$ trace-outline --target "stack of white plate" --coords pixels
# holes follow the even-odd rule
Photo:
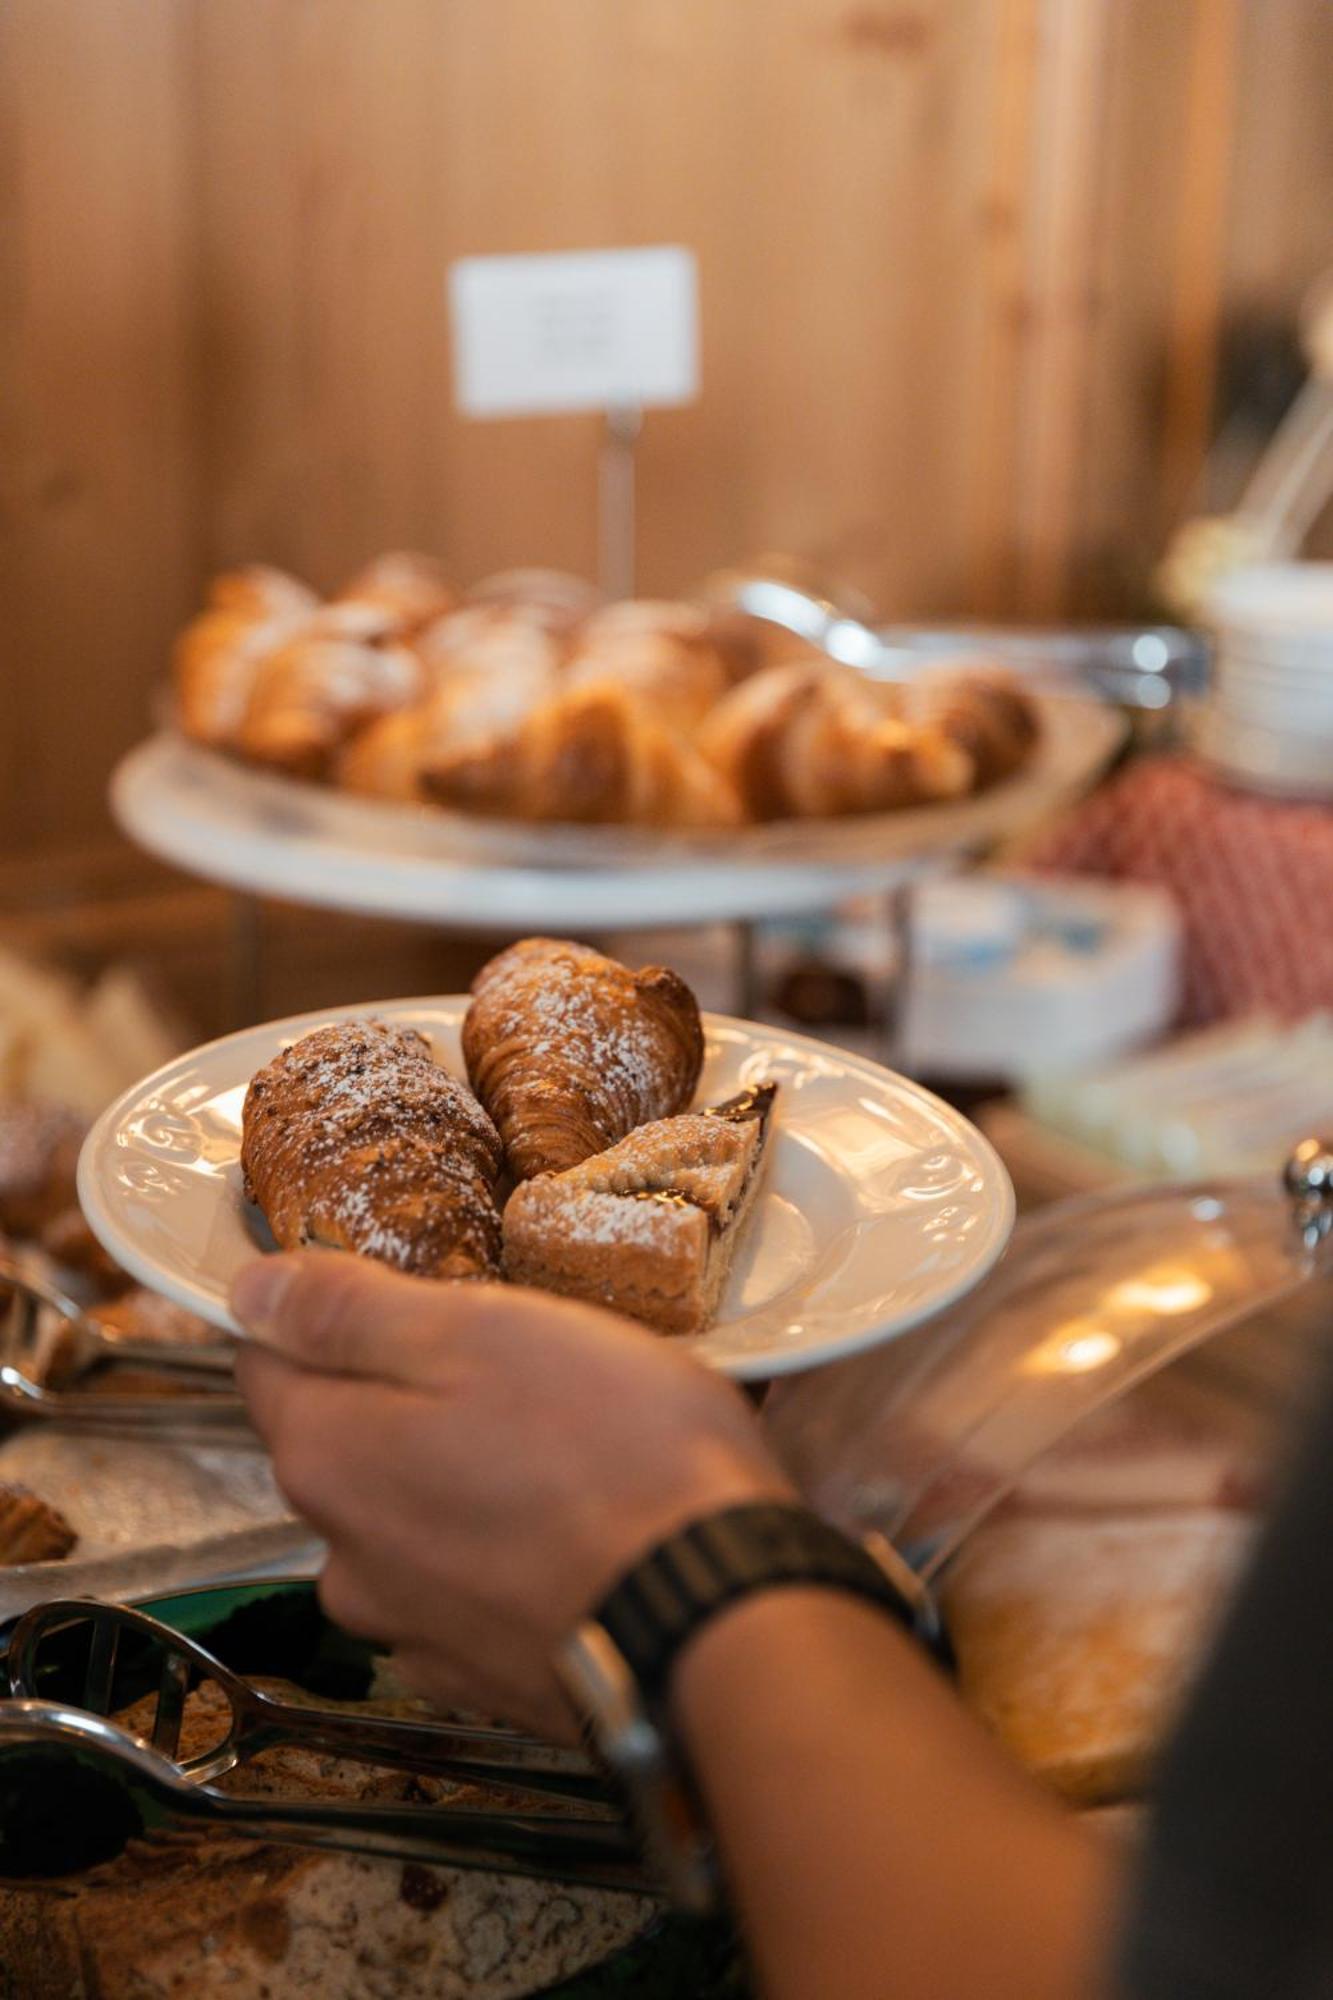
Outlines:
[[[1258,565],[1236,570],[1213,586],[1206,610],[1217,641],[1213,689],[1196,722],[1195,746],[1210,763],[1228,775],[1261,790],[1292,796],[1333,797],[1333,563],[1289,563]]]

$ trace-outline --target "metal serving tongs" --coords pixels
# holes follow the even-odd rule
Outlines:
[[[530,1739],[512,1730],[459,1723],[366,1716],[285,1701],[252,1685],[191,1639],[139,1609],[88,1599],[61,1599],[35,1606],[18,1620],[10,1637],[6,1664],[12,1695],[42,1699],[57,1678],[67,1687],[72,1658],[84,1657],[80,1706],[104,1717],[123,1704],[116,1702],[117,1660],[125,1643],[140,1681],[150,1666],[157,1693],[150,1742],[187,1780],[206,1783],[275,1747],[286,1745],[472,1784],[488,1784],[598,1804],[608,1802],[606,1786],[587,1769],[569,1769],[570,1757]],[[228,1723],[218,1739],[193,1757],[179,1755],[187,1695],[208,1684],[225,1697]]]
[[[228,1382],[235,1354],[234,1342],[203,1344],[140,1342],[107,1334],[56,1284],[11,1258],[0,1256],[0,1419],[53,1422],[119,1434],[209,1431],[243,1422],[243,1405]],[[175,1378],[181,1386],[161,1395],[87,1393],[76,1386],[93,1368],[103,1365],[135,1366]],[[46,1378],[53,1358],[58,1355],[61,1375],[71,1386],[57,1386]]]
[[[835,660],[880,681],[907,681],[937,662],[982,654],[1053,686],[1091,685],[1106,697],[1130,707],[1158,710],[1180,697],[1201,693],[1208,679],[1209,648],[1200,634],[1180,626],[1096,626],[1049,628],[985,625],[878,625],[842,592],[804,575],[783,574],[780,562],[771,571],[761,564],[753,569],[722,572],[708,579],[702,594],[715,609],[761,620],[782,629]]]
[[[0,1748],[29,1739],[99,1752],[176,1816],[201,1819],[261,1838],[643,1889],[647,1884],[635,1844],[604,1783],[577,1753],[563,1752],[513,1730],[462,1723],[371,1716],[289,1702],[251,1685],[196,1643],[148,1614],[125,1606],[72,1598],[39,1605],[20,1618],[10,1637],[6,1664],[13,1701],[0,1704]],[[215,1790],[211,1782],[282,1745],[448,1781],[501,1795],[494,1804],[315,1803],[244,1797]],[[213,1739],[191,1756],[180,1755],[187,1698],[207,1685],[225,1698]],[[145,1688],[155,1696],[151,1721],[140,1738],[107,1718]],[[514,1793],[545,1802],[545,1810],[511,1806]]]
[[[1035,1462],[1086,1417],[1201,1343],[1266,1309],[1285,1305],[1317,1280],[1333,1277],[1333,1143],[1311,1139],[1294,1149],[1280,1184],[1264,1180],[1131,1190],[1055,1203],[1019,1225],[1004,1261],[960,1307],[908,1339],[843,1364],[775,1385],[763,1412],[771,1441],[812,1503],[849,1531],[881,1534],[928,1585]]]
[[[654,1891],[627,1828],[615,1820],[567,1817],[482,1808],[391,1803],[338,1804],[234,1797],[186,1778],[162,1753],[103,1717],[53,1702],[22,1699],[0,1705],[0,1875],[31,1873],[25,1854],[25,1822],[49,1800],[53,1776],[50,1762],[12,1755],[42,1748],[99,1768],[114,1793],[136,1795],[154,1809],[151,1818],[225,1832],[237,1837],[319,1850],[341,1851],[644,1893]],[[95,1858],[110,1859],[139,1828],[130,1824],[117,1844]]]

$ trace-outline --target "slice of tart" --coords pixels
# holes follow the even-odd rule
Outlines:
[[[539,1175],[517,1188],[504,1213],[504,1266],[510,1280],[605,1306],[669,1333],[692,1333],[707,1326],[716,1312],[743,1225],[758,1192],[777,1084],[764,1084],[710,1109],[645,1124],[614,1146],[563,1172]]]

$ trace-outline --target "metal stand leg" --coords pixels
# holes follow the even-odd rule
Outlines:
[[[885,904],[885,917],[892,969],[884,984],[880,1019],[878,1024],[881,1058],[889,1067],[902,1068],[905,1057],[904,1028],[908,981],[910,977],[912,932],[911,917],[912,882],[903,882],[890,891]]]
[[[232,1027],[249,1026],[262,1019],[262,914],[259,900],[249,895],[237,893],[230,898],[230,934],[228,1010]]]
[[[630,598],[634,595],[636,558],[635,449],[642,424],[642,411],[635,406],[609,410],[606,414],[599,468],[599,580],[605,593],[613,599]]]
[[[743,921],[735,923],[734,930],[736,948],[735,971],[736,1009],[741,1018],[749,1020],[757,1018],[762,1004],[762,984],[759,972],[756,926],[751,922]]]

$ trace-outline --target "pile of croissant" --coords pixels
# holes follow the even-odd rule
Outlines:
[[[704,1031],[695,995],[664,966],[631,969],[569,940],[530,937],[501,952],[478,973],[460,1037],[470,1090],[438,1064],[425,1036],[372,1018],[338,1020],[291,1042],[251,1079],[243,1105],[241,1159],[246,1195],[261,1208],[280,1247],[322,1246],[368,1256],[412,1275],[453,1281],[501,1277],[612,1307],[669,1332],[698,1331],[711,1317],[758,1183],[776,1086],[756,1083],[721,1105],[688,1115],[704,1060]]]
[[[431,558],[400,553],[379,558],[326,601],[285,573],[255,565],[216,579],[205,610],[183,631],[173,658],[177,720],[188,737],[263,768],[373,797],[516,821],[705,828],[880,812],[962,798],[1013,774],[1031,756],[1039,730],[1033,705],[1015,685],[987,671],[932,676],[909,688],[883,686],[820,656],[767,660],[753,624],[683,603],[603,602],[589,584],[557,572],[521,571],[490,579],[460,598]]]

